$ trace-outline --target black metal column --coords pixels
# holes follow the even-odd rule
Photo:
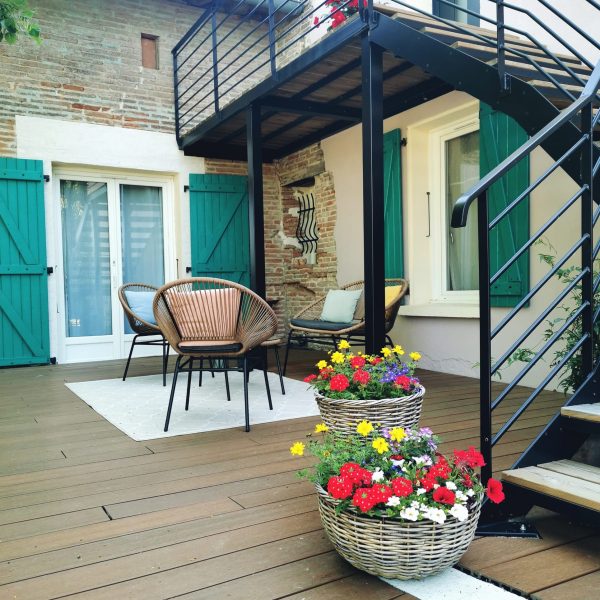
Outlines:
[[[493,473],[492,466],[492,399],[491,376],[491,318],[490,287],[490,273],[489,258],[490,254],[487,191],[483,191],[477,200],[478,218],[479,297],[480,325],[480,448],[486,464],[481,470],[482,481],[485,485]]]
[[[263,197],[263,183],[261,133],[261,110],[259,105],[252,104],[247,110],[247,147],[248,169],[249,217],[250,263],[250,269],[251,289],[264,298],[266,293],[265,280],[264,220]]]
[[[381,48],[370,43],[368,37],[363,37],[362,42],[362,136],[363,158],[363,199],[365,310],[365,345],[367,353],[378,352],[385,344],[385,316],[384,312],[385,300],[384,237],[383,144],[383,101],[382,52]]]

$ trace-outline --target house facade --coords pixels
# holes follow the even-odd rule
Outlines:
[[[27,43],[0,47],[1,94],[0,117],[0,157],[41,161],[49,181],[43,183],[46,241],[48,305],[48,356],[66,362],[120,358],[127,355],[130,339],[115,292],[123,282],[140,280],[157,285],[172,279],[205,273],[198,265],[220,227],[222,215],[193,212],[197,193],[190,176],[211,176],[214,185],[248,175],[245,161],[220,158],[220,151],[192,157],[180,150],[175,137],[172,50],[203,12],[203,3],[174,1],[78,3],[33,1],[45,41],[38,47]],[[486,106],[465,92],[449,91],[386,118],[383,131],[397,142],[397,153],[388,173],[401,180],[391,201],[396,208],[386,230],[386,262],[410,282],[410,293],[391,334],[394,341],[421,352],[425,368],[477,377],[479,318],[476,272],[477,258],[473,238],[449,228],[451,202],[480,178],[480,117]],[[282,325],[303,306],[330,289],[363,278],[361,129],[356,125],[300,148],[264,165],[264,217],[267,296],[273,298]],[[575,190],[573,180],[559,170],[531,195],[527,229],[532,232]],[[533,316],[538,315],[552,293],[552,287],[534,299],[511,328],[524,330]],[[551,162],[543,150],[535,150],[525,179],[532,182]],[[559,229],[549,229],[546,237],[559,254],[571,245],[562,223]],[[464,14],[446,14],[447,4],[414,1],[413,7],[468,22]],[[535,281],[544,268],[534,251],[528,253],[524,279]],[[309,196],[314,200],[311,229],[299,231],[302,210],[310,208]],[[226,49],[248,43],[242,27],[228,38]],[[300,54],[296,46],[279,57],[281,66]],[[5,317],[3,334],[18,337],[15,324]],[[493,310],[496,321],[506,313],[509,303]],[[212,263],[210,273],[228,273],[227,268]],[[241,281],[249,267],[244,263],[235,270]],[[243,81],[247,74],[231,72],[231,82]],[[242,236],[229,228],[230,246]],[[323,29],[310,43],[318,44],[326,33]],[[571,16],[585,22],[585,11]],[[522,295],[530,282],[523,280]]]

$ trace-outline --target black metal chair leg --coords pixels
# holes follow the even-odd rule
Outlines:
[[[227,399],[229,401],[231,401],[229,382],[228,375],[228,361],[224,359],[223,358],[223,363],[225,380]]]
[[[209,364],[211,372],[212,378],[214,378],[215,377],[214,368],[213,360],[211,359],[209,359]]]
[[[287,370],[288,360],[290,348],[291,340],[292,340],[293,332],[290,330],[288,337],[284,362],[283,374],[285,375]]]
[[[168,430],[171,413],[174,397],[179,369],[180,369],[181,355],[178,355],[175,366],[174,374],[172,383],[170,396],[166,418],[164,427],[164,431],[167,432]]]
[[[136,343],[138,336],[139,335],[135,335],[132,341],[132,343],[128,357],[124,373],[122,380],[125,381],[127,375],[131,360],[134,347]]]
[[[203,359],[200,359],[199,381],[199,387],[203,386],[202,385],[203,373]]]
[[[390,336],[388,335],[386,335],[386,342],[388,345],[393,347],[394,345],[394,344]]]
[[[189,403],[191,384],[192,377],[193,363],[193,359],[191,358],[189,359],[188,368],[188,378],[186,396],[185,410],[187,411],[189,408]]]
[[[275,356],[276,363],[281,387],[282,395],[285,395],[285,390],[282,372],[279,354],[278,348],[279,347],[275,346],[273,348]]]
[[[247,357],[248,356],[244,355],[243,360],[243,375],[244,393],[245,415],[245,431],[248,432],[250,431],[249,408],[248,385],[248,362]]]
[[[169,351],[169,345],[167,341],[163,338],[162,348],[163,354],[163,387],[166,387],[166,377],[168,365]]]
[[[265,359],[266,351],[263,357],[263,372],[265,383],[267,393],[269,408],[271,410],[273,410],[272,398],[271,397],[270,387],[268,379],[268,375],[267,364],[266,357]]]

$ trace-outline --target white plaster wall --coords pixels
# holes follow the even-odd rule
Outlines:
[[[189,206],[188,197],[183,188],[189,181],[189,173],[204,173],[204,160],[196,157],[187,157],[178,149],[174,134],[170,134],[44,118],[16,115],[17,154],[19,158],[36,159],[44,161],[44,173],[52,176],[55,168],[82,166],[99,170],[118,171],[129,174],[140,174],[165,175],[172,178],[174,184],[175,246],[175,258],[178,263],[178,276],[185,276],[185,268],[190,262]],[[55,196],[52,182],[45,184],[46,225],[47,237],[47,264],[54,267],[55,274],[49,278],[50,339],[51,356],[57,356],[59,317],[62,325],[62,315],[58,315],[58,296],[62,275],[62,265],[58,265],[57,248],[61,245],[59,225],[56,221]]]
[[[400,127],[408,142],[402,151],[405,271],[412,291],[392,333],[394,340],[411,349],[418,349],[423,355],[422,367],[439,371],[477,377],[479,321],[477,303],[457,303],[437,302],[433,292],[432,279],[433,265],[437,258],[436,222],[431,222],[431,235],[427,237],[429,230],[426,191],[432,192],[431,206],[440,201],[433,193],[435,189],[430,167],[432,150],[428,133],[431,120],[446,115],[448,120],[462,117],[476,109],[477,101],[462,92],[454,92],[386,120],[383,127],[385,132]],[[333,173],[338,205],[338,221],[335,232],[338,252],[338,282],[342,284],[363,277],[361,130],[358,126],[322,141],[327,169]],[[558,171],[532,195],[530,204],[531,232],[535,231],[558,207],[574,193],[576,186],[567,175]],[[496,357],[522,332],[561,289],[554,281],[545,287],[499,338],[492,354]],[[558,224],[547,232],[560,255],[574,243],[578,232],[580,213],[577,203]],[[531,175],[532,181],[551,164],[551,160],[542,149],[531,157]],[[539,251],[537,247],[530,253],[531,285],[535,284],[547,270],[538,258]],[[548,371],[548,365],[542,363],[523,382],[535,386]],[[523,346],[533,346],[540,341],[541,331],[540,327]],[[503,309],[493,309],[493,319],[496,323],[507,311]],[[504,379],[515,373],[514,369],[504,373]],[[567,264],[576,264],[580,259],[576,256]]]

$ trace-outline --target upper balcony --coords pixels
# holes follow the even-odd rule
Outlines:
[[[468,3],[467,8],[452,0],[439,0],[430,3],[395,0],[365,0],[361,7],[358,0],[214,0],[173,50],[177,139],[185,154],[233,159],[246,159],[246,107],[261,103],[263,160],[280,158],[361,121],[361,39],[375,29],[380,19],[392,19],[402,25],[404,34],[414,40],[413,50],[424,55],[430,51],[429,40],[448,49],[444,59],[449,65],[459,52],[499,70],[531,83],[557,107],[566,106],[579,94],[594,64],[581,49],[589,36],[574,25],[582,43],[576,47],[556,31],[548,44],[547,30],[537,22],[543,20],[517,5],[489,0]],[[468,79],[469,72],[452,78],[407,55],[387,51],[383,56],[384,116],[390,116],[455,89],[470,89],[458,79]],[[513,16],[512,22],[505,18],[505,10]]]

